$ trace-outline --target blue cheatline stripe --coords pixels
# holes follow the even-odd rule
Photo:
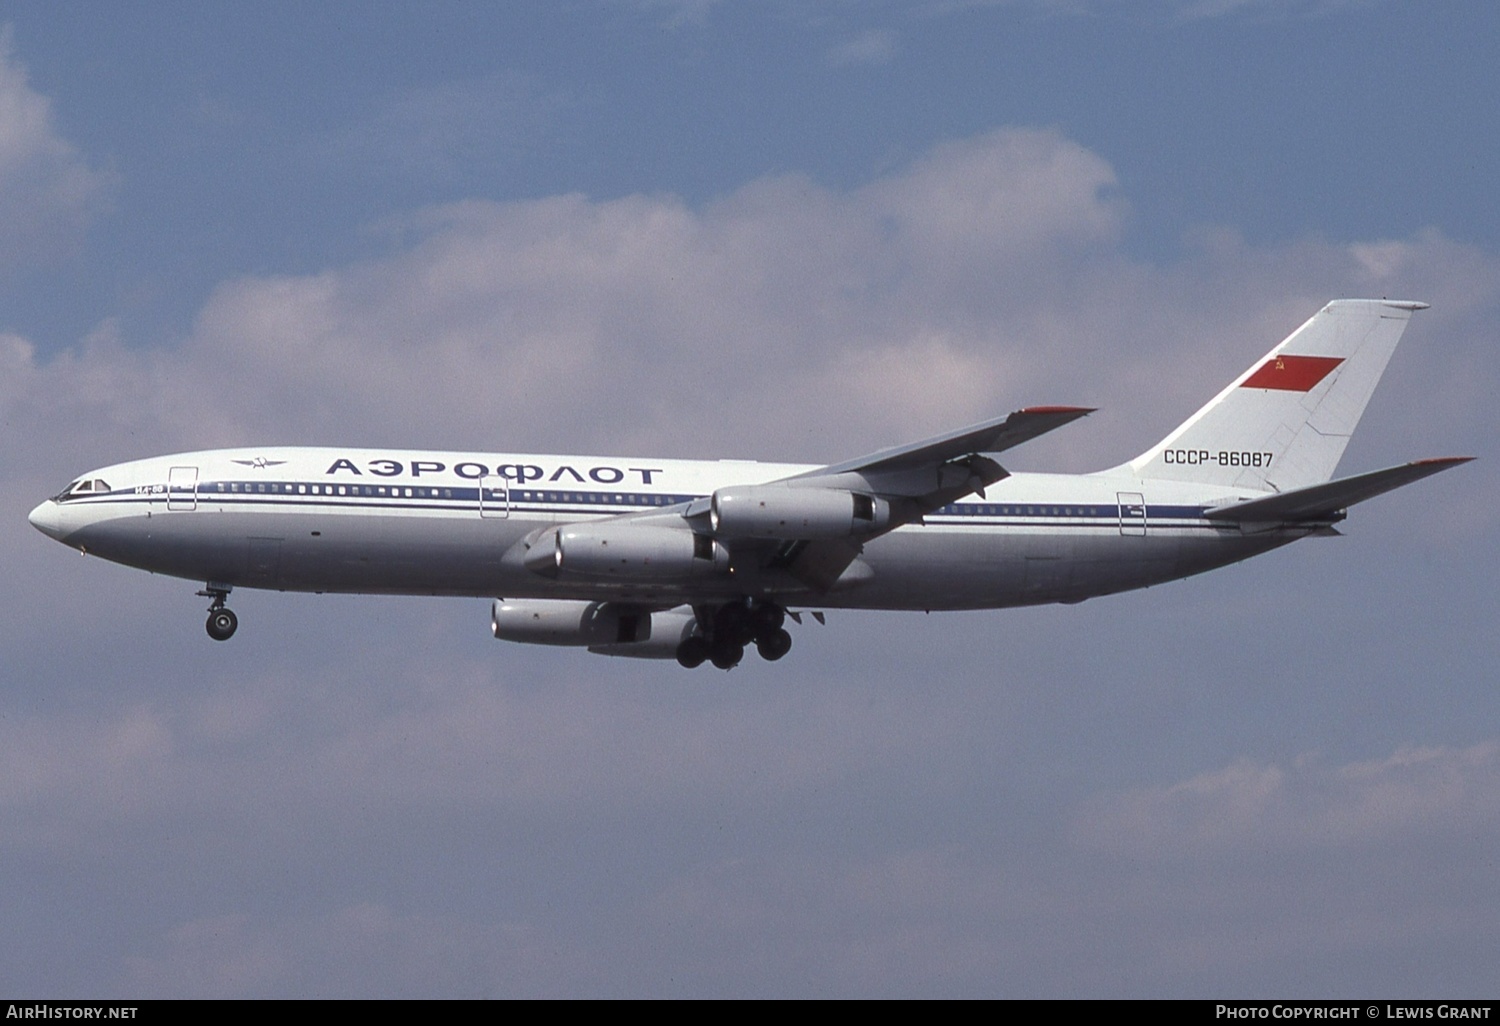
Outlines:
[[[65,501],[86,505],[148,504],[167,500],[259,508],[393,510],[475,511],[481,499],[479,487],[416,485],[329,484],[325,482],[267,481],[199,482],[195,491],[137,493],[133,489],[73,497]],[[926,517],[933,526],[981,523],[991,526],[1046,526],[1072,528],[1118,528],[1122,522],[1127,526],[1182,526],[1181,521],[1200,522],[1207,507],[1199,505],[1148,505],[1142,518],[1134,505],[1124,508],[1117,504],[1015,502],[1011,503],[953,503]],[[633,512],[660,510],[707,497],[694,495],[569,489],[510,488],[507,499],[491,496],[485,500],[512,511],[555,516],[576,515],[592,507]],[[335,493],[342,486],[347,494]]]

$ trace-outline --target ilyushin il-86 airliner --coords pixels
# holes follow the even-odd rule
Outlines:
[[[1093,412],[1082,407],[1036,406],[917,443],[826,466],[650,459],[282,447],[203,451],[128,462],[90,471],[29,514],[40,531],[82,552],[150,571],[205,582],[208,635],[221,642],[236,633],[237,617],[224,603],[232,588],[493,598],[492,633],[512,642],[587,647],[591,652],[733,668],[752,644],[767,661],[782,658],[792,646],[785,620],[823,609],[958,610],[1075,602],[1194,575],[1333,529],[1351,505],[1467,461],[1465,457],[1427,459],[1343,478],[1332,475],[1410,316],[1425,303],[1343,299],[1330,303],[1154,447],[1118,467],[1081,475],[1008,472],[996,458],[1002,452]]]

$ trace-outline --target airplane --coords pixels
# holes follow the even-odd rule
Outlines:
[[[28,515],[39,531],[81,552],[161,574],[205,582],[210,638],[228,640],[239,622],[224,602],[233,588],[493,598],[490,628],[497,639],[730,669],[754,646],[764,660],[779,660],[792,648],[785,621],[830,608],[934,611],[1070,603],[1196,575],[1311,536],[1335,534],[1349,506],[1468,461],[1469,456],[1426,459],[1335,480],[1335,468],[1411,315],[1427,303],[1339,299],[1327,305],[1156,445],[1120,466],[1080,475],[1009,472],[995,458],[1004,451],[1094,412],[1086,407],[1035,406],[935,437],[833,465],[266,446],[178,454],[107,466],[77,478]]]

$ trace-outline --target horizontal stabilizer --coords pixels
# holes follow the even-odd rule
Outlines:
[[[853,472],[864,473],[896,471],[936,465],[971,454],[1000,452],[1018,445],[1094,412],[1093,408],[1057,406],[1038,406],[1016,411],[1003,418],[998,418],[912,444],[884,450],[859,458],[830,466],[799,476],[806,477],[821,477]]]
[[[1325,520],[1347,507],[1469,461],[1473,457],[1447,457],[1421,460],[1398,466],[1306,487],[1275,495],[1211,509],[1204,514],[1207,519],[1243,523],[1291,522]]]

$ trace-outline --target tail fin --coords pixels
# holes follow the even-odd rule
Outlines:
[[[1284,492],[1330,480],[1364,409],[1413,312],[1428,304],[1379,300],[1337,300],[1327,305],[1162,441],[1126,465],[1136,476]]]

